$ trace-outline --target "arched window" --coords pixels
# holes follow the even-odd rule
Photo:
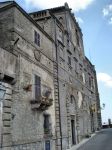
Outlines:
[[[70,98],[71,100],[71,104],[75,104],[75,98],[72,94]]]

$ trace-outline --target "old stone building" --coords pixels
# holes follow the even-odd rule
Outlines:
[[[26,13],[16,2],[0,2],[0,99],[1,104],[0,123],[0,139],[1,149],[6,150],[64,150],[69,149],[74,145],[80,142],[84,138],[101,127],[101,119],[100,104],[95,68],[87,58],[84,53],[83,40],[83,36],[79,26],[67,3],[63,6],[32,13],[30,14]],[[3,97],[1,94],[4,91]]]
[[[33,19],[53,38],[56,44],[57,67],[58,74],[59,90],[59,95],[60,114],[61,124],[60,128],[62,140],[60,143],[63,149],[69,148],[73,145],[77,144],[85,136],[98,129],[101,125],[101,119],[98,123],[98,117],[101,118],[99,100],[97,85],[96,75],[94,66],[91,63],[85,56],[84,52],[82,32],[78,24],[75,19],[74,15],[71,13],[71,9],[69,8],[67,3],[65,3],[65,6],[55,8],[36,12],[30,14]]]

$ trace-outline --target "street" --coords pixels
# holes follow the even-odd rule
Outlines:
[[[103,130],[102,130],[96,135],[86,143],[76,150],[112,150],[112,129],[105,129]]]

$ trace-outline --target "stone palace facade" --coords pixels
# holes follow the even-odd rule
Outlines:
[[[8,1],[6,2],[0,2],[0,149],[3,150],[66,150],[79,143],[84,138],[88,136],[92,133],[101,128],[101,116],[100,103],[95,68],[85,55],[84,53],[83,40],[83,35],[79,26],[67,3],[63,6],[45,10],[34,12],[29,14],[22,9],[15,1]],[[4,95],[2,96],[3,91]]]

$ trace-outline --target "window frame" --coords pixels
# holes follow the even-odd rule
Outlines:
[[[68,57],[68,65],[70,65],[71,67],[72,63],[71,56],[69,54]]]
[[[39,75],[35,74],[34,73],[33,79],[34,77],[34,92],[33,96],[35,100],[40,100],[41,94],[41,77]],[[38,89],[37,85],[38,86],[39,84],[39,91],[36,93],[36,90],[38,90],[37,87]],[[38,81],[36,80],[39,79]],[[37,83],[36,84],[36,82],[37,82]]]
[[[45,140],[45,144],[44,147],[45,145],[44,149],[46,150],[51,150],[51,141],[49,140]],[[49,149],[46,148],[47,141],[48,143],[49,141],[49,147],[50,145]]]
[[[44,114],[44,123],[43,121],[44,134],[50,134],[50,115],[48,114]],[[45,131],[46,128],[48,131]],[[45,120],[46,119],[48,120]]]
[[[39,46],[40,48],[40,34],[36,31],[34,31],[34,40],[35,44]]]

